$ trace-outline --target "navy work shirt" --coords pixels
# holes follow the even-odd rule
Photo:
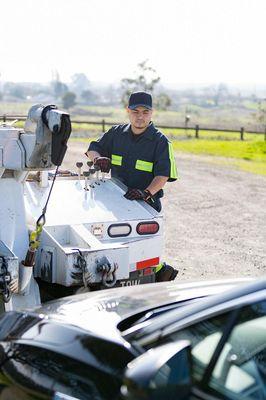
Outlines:
[[[130,124],[120,125],[114,126],[102,136],[99,140],[91,142],[88,150],[97,152],[102,156],[110,158],[112,166],[111,165],[112,176],[117,178],[130,188],[135,188],[143,190],[147,188],[155,176],[163,176],[168,177],[168,181],[176,181],[177,175],[172,146],[168,140],[151,122],[145,131],[139,135],[133,135]],[[164,191],[160,190],[156,196],[162,197]]]

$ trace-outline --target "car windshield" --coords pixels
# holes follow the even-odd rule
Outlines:
[[[224,307],[221,305],[231,301],[232,301],[254,292],[258,293],[265,288],[265,279],[248,285],[240,285],[240,287],[225,292],[219,295],[203,298],[199,301],[196,301],[192,303],[184,303],[182,308],[178,309],[178,314],[176,311],[177,308],[172,309],[168,309],[168,311],[161,315],[155,316],[152,321],[150,320],[137,324],[137,321],[132,328],[125,331],[123,333],[124,338],[129,341],[135,341],[140,345],[145,347],[153,344],[152,343],[157,341],[161,336],[178,329],[179,325],[183,325],[185,319],[187,324],[193,323],[195,317],[193,315],[199,315],[202,313],[208,313],[208,309],[213,307],[218,308]]]

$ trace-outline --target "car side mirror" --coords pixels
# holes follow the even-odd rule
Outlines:
[[[171,343],[160,346],[154,349],[151,349],[128,364],[125,372],[123,385],[121,388],[121,398],[125,400],[135,400],[154,399],[158,400],[162,399],[166,400],[176,399],[183,400],[188,399],[191,391],[191,349],[190,342],[185,340]]]

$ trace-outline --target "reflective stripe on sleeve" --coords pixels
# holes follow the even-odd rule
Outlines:
[[[163,262],[159,264],[158,264],[155,269],[155,271],[156,273],[160,271],[164,264]]]
[[[111,156],[111,164],[121,166],[122,164],[122,156],[117,155],[113,154]]]
[[[139,170],[148,172],[152,172],[153,168],[153,163],[151,162],[149,162],[141,160],[137,160],[135,166],[136,169]]]
[[[177,179],[177,173],[175,161],[174,156],[173,147],[171,143],[168,143],[169,154],[170,164],[170,178],[175,179]]]

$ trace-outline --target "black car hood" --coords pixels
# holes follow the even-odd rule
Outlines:
[[[143,312],[147,310],[169,304],[175,303],[219,293],[231,288],[241,282],[247,282],[247,280],[228,280],[192,282],[174,283],[167,282],[163,283],[148,284],[131,287],[117,288],[82,294],[71,296],[47,303],[43,307],[33,310],[42,318],[47,318],[56,321],[76,326],[93,334],[107,339],[125,344],[117,327],[121,321],[135,314]]]

